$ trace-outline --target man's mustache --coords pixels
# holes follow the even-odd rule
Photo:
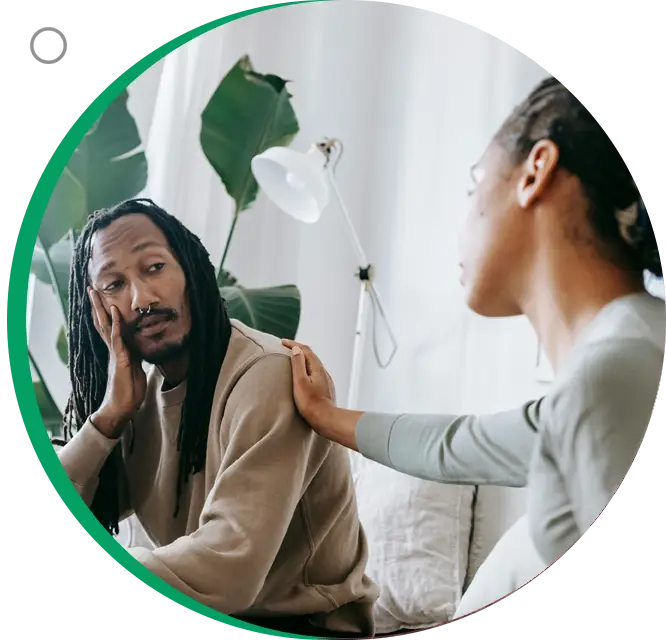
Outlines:
[[[125,323],[123,331],[126,335],[133,335],[139,332],[145,322],[161,316],[165,321],[172,321],[178,318],[178,314],[174,309],[162,308],[155,308],[144,314],[142,314],[130,322]]]

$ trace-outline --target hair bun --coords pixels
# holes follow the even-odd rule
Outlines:
[[[659,278],[664,278],[664,248],[663,225],[660,229],[657,219],[657,215],[655,211],[647,207],[642,202],[638,202],[638,207],[636,225],[639,236],[636,248],[640,255],[642,267]]]

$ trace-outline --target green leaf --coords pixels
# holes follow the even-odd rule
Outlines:
[[[220,291],[227,304],[229,316],[242,322],[252,328],[282,338],[294,339],[299,325],[301,308],[300,292],[295,285],[285,285],[277,287],[250,289],[239,286],[232,286],[222,287]]]
[[[243,56],[222,80],[203,112],[200,140],[205,155],[221,179],[228,193],[234,199],[237,212],[245,210],[255,201],[258,191],[258,186],[251,171],[251,159],[272,146],[288,146],[299,131],[299,125],[290,101],[291,96],[286,88],[286,81],[274,75],[263,75],[255,72],[248,56]]]
[[[78,228],[84,225],[87,216],[86,203],[86,192],[83,184],[70,168],[66,167],[57,182],[48,204],[38,233],[41,243],[47,250],[60,239],[64,237],[71,228]]]
[[[87,214],[101,208],[112,206],[125,199],[136,196],[145,187],[147,180],[147,162],[144,154],[141,150],[141,141],[136,123],[127,107],[128,93],[126,88],[116,97],[81,142],[70,161],[69,166],[85,187]]]
[[[68,343],[64,327],[61,327],[57,338],[56,347],[60,358],[64,365],[68,365]]]
[[[57,290],[62,298],[64,309],[68,309],[68,286],[70,269],[73,249],[73,242],[71,235],[67,235],[49,248],[49,255],[55,274],[57,282]],[[31,270],[40,281],[46,284],[53,285],[48,267],[44,250],[38,244],[33,251]]]
[[[71,230],[80,231],[91,213],[100,208],[111,206],[121,201],[135,196],[143,190],[147,181],[147,160],[140,148],[141,142],[135,121],[127,108],[128,93],[125,88],[110,105],[81,141],[60,177],[47,206],[39,232],[40,241],[47,251]]]
[[[41,381],[33,381],[33,386],[40,412],[46,427],[52,434],[56,434],[60,433],[62,422],[62,417],[57,408],[50,399],[43,382]]]

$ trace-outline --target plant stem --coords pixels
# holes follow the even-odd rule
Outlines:
[[[221,262],[219,271],[222,272],[223,267],[227,257],[230,247],[231,242],[239,217],[240,212],[237,206],[234,212],[234,216],[230,230],[227,239]]]
[[[227,258],[227,254],[229,253],[229,248],[231,245],[231,238],[233,238],[234,232],[236,229],[236,224],[238,220],[240,212],[237,206],[234,212],[234,218],[231,224],[231,229],[229,229],[229,234],[227,237],[227,243],[224,247],[224,252],[222,255],[222,259],[220,262],[220,268],[219,273],[221,273],[224,266],[224,263]]]
[[[47,270],[60,305],[63,316],[63,320],[66,325],[67,322],[67,312],[60,289],[54,266],[49,253],[41,241],[38,235],[38,243],[44,254]]]
[[[59,415],[61,412],[50,391],[36,361],[29,348],[28,349],[28,354],[30,363],[36,374],[43,386],[45,394],[47,400],[52,406]]]

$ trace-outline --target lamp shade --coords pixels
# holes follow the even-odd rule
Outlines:
[[[326,159],[323,153],[313,146],[307,154],[300,153],[285,147],[273,147],[254,157],[251,162],[251,168],[256,181],[271,201],[283,211],[297,220],[306,223],[314,223],[318,221],[329,200],[329,190],[325,168]]]

